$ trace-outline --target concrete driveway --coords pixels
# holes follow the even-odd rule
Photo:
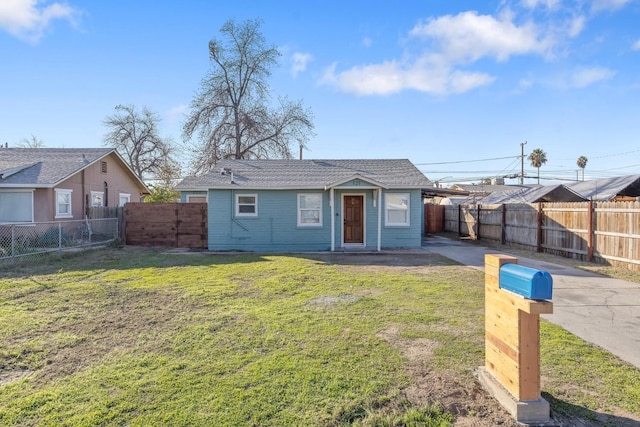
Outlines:
[[[549,272],[553,278],[553,293],[554,313],[543,317],[587,341],[605,349],[640,369],[640,284],[628,282],[603,276],[578,269],[518,256],[520,264]],[[466,265],[484,270],[484,255],[488,253],[508,253],[508,249],[501,251],[439,236],[430,236],[423,241],[423,249],[429,252],[436,253]]]

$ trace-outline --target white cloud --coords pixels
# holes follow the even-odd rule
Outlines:
[[[388,95],[409,89],[435,94],[442,95],[453,93],[463,93],[474,88],[490,84],[495,81],[495,77],[482,73],[477,73],[451,69],[436,57],[424,58],[412,64],[402,64],[396,61],[387,61],[381,64],[376,64],[354,67],[352,69],[336,74],[336,63],[327,69],[320,83],[332,84],[345,92],[361,95]]]
[[[479,15],[475,12],[465,12],[457,15],[447,15],[418,24],[410,31],[409,36],[431,47],[431,51],[411,60],[389,60],[381,63],[355,66],[348,70],[337,72],[337,64],[333,65],[327,69],[320,83],[334,85],[343,91],[360,95],[387,95],[409,89],[436,94],[464,93],[475,88],[492,84],[497,78],[486,73],[471,71],[463,68],[483,58],[493,58],[502,63],[514,55],[536,54],[545,55],[553,45],[552,41],[543,37],[533,23],[526,23],[518,27],[511,20],[511,16],[507,13],[500,19],[485,15]]]
[[[617,10],[622,8],[633,0],[593,0],[592,8],[594,11],[613,10]]]
[[[312,55],[308,53],[295,52],[292,56],[291,60],[292,64],[292,68],[291,70],[294,77],[297,77],[298,73],[305,71],[308,63],[313,59]]]
[[[590,68],[583,68],[575,71],[569,78],[567,86],[571,88],[582,88],[588,86],[597,82],[610,79],[615,75],[615,71],[602,67],[592,67]]]
[[[542,54],[550,48],[551,42],[541,37],[537,28],[531,21],[519,27],[507,17],[500,20],[488,15],[478,15],[477,12],[470,11],[461,13],[455,16],[449,15],[427,21],[426,23],[417,25],[411,32],[412,36],[430,38],[441,46],[444,55],[455,61],[475,61],[483,57],[493,57],[499,61],[504,61],[513,55],[535,53]]]
[[[17,37],[32,43],[37,43],[42,37],[45,31],[55,19],[65,19],[73,25],[79,12],[64,2],[58,2],[48,3],[41,0],[0,0],[0,28]]]
[[[525,92],[532,87],[534,83],[531,79],[526,78],[522,78],[518,83],[518,84],[517,88],[515,92],[517,93],[521,93]]]
[[[638,40],[632,45],[632,49],[635,50],[640,50],[640,39]]]
[[[172,126],[176,124],[178,120],[182,119],[184,114],[187,110],[189,106],[182,104],[168,110],[165,114],[166,122],[167,120],[168,125]]]
[[[569,23],[567,33],[569,37],[574,38],[578,36],[584,29],[586,24],[586,19],[583,15],[574,17],[571,21],[570,19]]]
[[[525,7],[532,9],[536,8],[540,5],[544,5],[545,6],[549,9],[554,9],[559,5],[561,4],[561,0],[523,0],[522,3]]]

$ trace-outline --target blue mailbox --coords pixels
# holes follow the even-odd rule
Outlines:
[[[553,282],[552,277],[548,272],[518,265],[519,264],[505,264],[500,268],[499,277],[499,287],[516,293],[530,299],[539,300],[550,300],[552,297]]]

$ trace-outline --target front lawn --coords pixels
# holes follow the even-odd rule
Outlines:
[[[303,425],[334,426],[345,425],[451,425],[454,419],[489,426],[499,421],[509,426],[510,417],[480,389],[472,371],[483,364],[483,274],[434,255],[260,255],[165,254],[151,249],[127,248],[93,251],[0,274],[0,425]],[[597,419],[601,410],[625,420],[640,419],[640,372],[544,321],[542,331],[544,391],[559,415]]]

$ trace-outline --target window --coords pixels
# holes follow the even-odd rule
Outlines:
[[[120,193],[119,196],[119,206],[123,207],[125,204],[130,202],[130,194],[124,193]]]
[[[102,192],[97,192],[91,191],[91,206],[94,207],[99,207],[104,206],[104,193]]]
[[[409,214],[410,197],[409,193],[385,193],[385,224],[392,226],[406,226],[410,225]]]
[[[186,195],[187,203],[207,203],[207,196],[205,195]]]
[[[257,216],[257,195],[253,194],[236,194],[236,216]]]
[[[101,173],[106,174],[107,172],[107,162],[105,161],[101,161]]]
[[[322,194],[298,194],[298,203],[297,226],[322,226]]]
[[[72,190],[60,189],[55,189],[56,207],[56,218],[69,218],[73,217],[72,208]]]
[[[21,191],[0,191],[0,223],[17,222],[33,222],[33,190]]]

